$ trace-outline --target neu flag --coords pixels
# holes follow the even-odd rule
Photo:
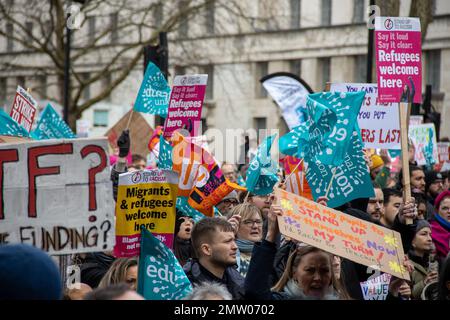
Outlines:
[[[158,115],[166,118],[168,111],[168,106],[170,94],[170,88],[163,74],[155,64],[149,62],[140,88],[134,105],[134,110],[140,112]]]
[[[250,163],[247,173],[246,186],[248,191],[258,195],[265,195],[271,193],[275,184],[278,182],[277,167],[275,163],[271,158],[270,151],[275,135],[273,135],[265,138],[265,139],[258,148],[257,153]]]
[[[0,108],[0,135],[12,136],[25,137],[29,137],[29,134],[27,130],[20,125],[6,113],[2,110]]]
[[[141,236],[141,247],[139,260],[137,292],[143,296],[147,300],[180,300],[187,296],[192,290],[192,286],[178,261],[169,248],[168,248],[148,231],[142,227]]]
[[[159,143],[160,143],[159,148],[158,163],[157,165],[159,169],[163,169],[172,170],[172,154],[173,148],[168,141],[163,138],[165,137],[161,137]]]
[[[76,136],[71,129],[61,117],[54,109],[49,103],[46,107],[40,117],[38,124],[36,128],[31,134],[32,137],[37,140],[50,139],[56,139],[67,138],[69,139],[76,138]]]

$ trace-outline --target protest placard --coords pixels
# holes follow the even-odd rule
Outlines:
[[[439,160],[435,128],[433,123],[426,123],[428,124],[415,125],[409,127],[408,135],[410,139],[413,143],[415,148],[415,153],[414,158],[419,166],[424,165],[431,165],[438,162]]]
[[[410,115],[409,119],[409,123],[410,127],[412,125],[416,125],[423,124],[423,115]]]
[[[361,289],[363,294],[364,300],[385,300],[389,291],[389,284],[392,277],[390,274],[385,273],[378,276],[372,278],[372,276],[369,280],[360,283]]]
[[[401,149],[400,142],[400,128],[398,103],[392,103],[382,104],[378,103],[378,90],[376,84],[356,83],[332,83],[330,89],[333,92],[354,92],[361,91],[365,92],[365,98],[358,115],[357,121],[360,128],[362,140],[364,144],[364,148]]]
[[[19,124],[23,126],[30,133],[38,104],[30,94],[26,90],[19,86],[18,85],[17,89],[12,108],[10,114],[11,118],[15,120]]]
[[[171,93],[168,112],[168,116],[166,119],[164,129],[164,137],[170,138],[173,132],[179,129],[184,129],[188,132],[190,136],[198,136],[201,119],[201,115],[204,97],[205,95],[208,75],[204,74],[198,75],[190,75],[176,76],[174,80],[173,87]]]
[[[64,140],[40,141],[0,144],[0,243],[23,243],[33,245],[52,254],[66,254],[112,250],[114,243],[114,210],[106,139],[68,139]]]
[[[439,158],[439,162],[445,162],[450,161],[450,153],[449,155],[450,142],[438,142],[437,145]]]
[[[178,178],[177,173],[169,170],[163,170],[155,169],[153,170],[143,170],[125,173],[119,175],[119,182],[116,209],[116,244],[114,250],[116,256],[121,257],[129,257],[138,255],[140,248],[140,240],[141,226],[148,230],[168,247],[172,248],[174,236],[175,222],[175,212]]]
[[[403,265],[404,255],[400,233],[357,218],[280,189],[275,189],[276,198],[284,213],[283,216],[278,217],[280,232],[288,237],[301,241],[336,255],[390,274],[403,279],[409,280],[409,273]]]
[[[419,18],[399,17],[375,17],[375,32],[374,34],[375,40],[377,73],[378,95],[380,103],[410,102],[421,103],[422,99],[422,84],[421,33],[420,22]],[[410,101],[409,99],[410,95],[414,98]]]

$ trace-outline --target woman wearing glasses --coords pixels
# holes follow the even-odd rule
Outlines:
[[[236,235],[236,243],[238,247],[237,262],[238,266],[238,270],[243,277],[246,276],[251,259],[253,247],[255,243],[261,241],[263,220],[260,210],[254,205],[249,203],[236,205],[229,213],[229,222],[233,225]]]

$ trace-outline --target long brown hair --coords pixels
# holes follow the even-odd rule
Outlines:
[[[325,253],[328,257],[329,264],[331,276],[331,283],[339,298],[345,300],[350,298],[342,282],[336,279],[333,271],[332,262],[333,258],[331,254],[316,247],[308,245],[299,247],[292,252],[289,257],[287,261],[285,269],[282,275],[277,283],[272,287],[272,291],[279,292],[283,291],[284,288],[289,280],[293,278],[294,270],[296,270],[304,256],[310,253],[321,252]]]
[[[113,284],[124,283],[126,282],[126,278],[127,270],[131,267],[138,265],[138,257],[133,257],[131,258],[117,258],[112,264],[109,269],[103,277],[100,282],[98,286],[99,288],[103,288]]]

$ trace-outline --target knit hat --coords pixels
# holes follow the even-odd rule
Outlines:
[[[62,298],[62,286],[59,271],[54,261],[43,251],[35,247],[23,244],[16,244],[14,245],[0,245],[0,300],[58,300]]]
[[[371,160],[372,164],[370,168],[372,170],[384,165],[384,160],[383,162],[382,158],[378,155],[375,154],[371,156]]]
[[[416,222],[416,226],[415,233],[416,234],[422,229],[427,227],[431,229],[431,225],[426,220],[422,219],[418,219]]]
[[[434,205],[437,211],[439,209],[440,204],[444,198],[449,197],[450,197],[450,191],[448,190],[442,192],[436,197]]]
[[[426,171],[425,174],[426,189],[428,190],[429,186],[437,180],[443,180],[444,179],[442,173],[433,171]]]

